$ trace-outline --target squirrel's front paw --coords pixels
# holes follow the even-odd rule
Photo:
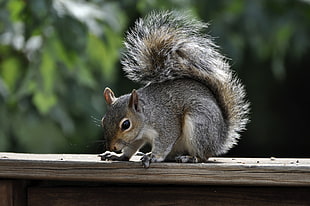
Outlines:
[[[146,155],[143,155],[141,159],[142,165],[144,168],[149,168],[151,162],[151,158],[150,155],[144,154]]]
[[[118,154],[114,152],[112,152],[108,151],[102,154],[97,155],[102,158],[101,159],[101,160],[106,161],[127,161],[130,159],[122,154]]]
[[[147,169],[148,167],[149,169],[150,164],[155,162],[159,162],[157,158],[156,159],[155,155],[153,155],[149,153],[149,154],[142,155],[144,156],[141,158],[142,166]]]

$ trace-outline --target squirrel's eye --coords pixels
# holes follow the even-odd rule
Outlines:
[[[121,125],[121,129],[124,131],[129,129],[131,125],[130,121],[128,119],[124,119],[126,120],[122,121]]]

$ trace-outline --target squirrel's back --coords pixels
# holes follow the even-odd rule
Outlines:
[[[225,152],[235,144],[240,135],[239,134],[245,127],[248,122],[249,104],[245,99],[245,94],[244,87],[235,76],[230,67],[226,59],[217,50],[217,46],[212,42],[211,38],[202,32],[208,27],[208,25],[190,17],[184,15],[177,12],[161,12],[157,13],[152,13],[145,18],[137,21],[134,28],[127,34],[127,38],[125,43],[126,49],[122,62],[124,71],[131,80],[141,83],[158,83],[170,80],[184,78],[190,78],[198,81],[206,85],[214,95],[221,109],[227,128],[227,138],[225,146],[218,154]]]

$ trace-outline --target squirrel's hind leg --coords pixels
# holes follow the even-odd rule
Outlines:
[[[199,162],[204,162],[208,161],[209,157],[217,154],[221,151],[224,144],[226,140],[226,127],[225,122],[221,113],[217,105],[209,103],[205,107],[205,112],[193,111],[191,120],[193,125],[192,136],[188,139],[191,150],[188,151],[190,155],[198,157]],[[192,159],[195,163],[195,158],[188,158],[181,158],[181,162],[190,162]]]
[[[154,139],[153,143],[152,144],[152,149],[151,153],[146,154],[141,158],[142,164],[144,168],[148,168],[149,167],[151,163],[167,161],[168,156],[172,150],[177,140],[180,135],[180,130],[182,129],[177,129],[173,127],[166,127],[162,126],[162,127],[158,129],[158,137]],[[168,119],[164,121],[162,122],[177,122],[172,119]],[[176,126],[180,128],[181,128],[181,125]]]

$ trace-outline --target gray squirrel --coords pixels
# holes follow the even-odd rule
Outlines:
[[[151,12],[145,19],[138,19],[133,29],[128,32],[125,43],[125,49],[122,61],[123,68],[129,79],[146,85],[127,94],[117,98],[109,87],[104,90],[104,97],[108,107],[105,115],[101,120],[108,151],[99,156],[104,160],[128,161],[145,143],[150,143],[152,150],[141,158],[143,167],[148,168],[152,162],[172,161],[197,163],[207,161],[209,157],[225,153],[236,144],[241,132],[249,121],[249,104],[245,97],[245,91],[243,86],[230,68],[226,58],[217,51],[218,47],[213,42],[211,38],[203,32],[209,25],[185,14],[174,11]],[[120,154],[113,153],[122,151]]]

